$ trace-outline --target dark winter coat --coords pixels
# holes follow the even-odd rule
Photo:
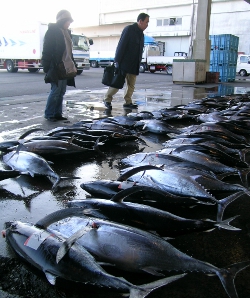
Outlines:
[[[143,50],[144,44],[144,36],[143,31],[139,28],[137,23],[126,26],[123,30],[119,42],[117,46],[115,57],[115,62],[118,62],[119,67],[122,71],[126,73],[138,75],[139,73],[139,69],[142,57]]]
[[[42,63],[44,72],[46,73],[45,78],[45,83],[58,82],[58,78],[56,70],[56,65],[61,61],[62,61],[63,54],[66,49],[66,47],[63,33],[61,29],[58,25],[59,24],[49,24],[49,26],[44,38],[43,50],[42,55]],[[75,88],[75,82],[74,78],[69,78],[71,79],[67,79],[67,85],[70,86],[74,86]],[[73,53],[72,56],[72,60],[74,61],[73,57]],[[70,36],[71,36],[71,32],[69,31],[70,32]]]

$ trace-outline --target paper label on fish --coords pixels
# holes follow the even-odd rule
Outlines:
[[[135,182],[125,181],[121,183],[118,187],[120,189],[126,189],[134,186],[135,184]]]
[[[29,247],[35,250],[37,250],[39,247],[43,242],[45,240],[49,237],[53,235],[52,234],[45,231],[40,231],[42,232],[37,232],[32,234],[25,242],[24,245]]]

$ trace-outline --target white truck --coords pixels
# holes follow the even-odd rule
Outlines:
[[[151,71],[149,72],[153,73],[157,71],[166,71],[166,73],[171,75],[172,73],[173,60],[176,59],[186,59],[187,57],[187,53],[183,52],[176,52],[175,51],[174,56],[163,56],[164,52],[158,43],[154,43],[156,44],[145,44],[141,63],[140,68],[140,72],[142,73],[146,71]]]
[[[94,68],[98,68],[99,66],[104,67],[110,65],[114,62],[115,52],[116,51],[90,51],[90,57],[89,62],[90,60],[90,66]]]
[[[187,58],[187,53],[183,52],[175,52],[173,56],[164,56],[164,43],[157,41],[153,38],[145,35],[144,38],[144,49],[139,71],[142,73],[146,71],[153,73],[157,71],[165,71],[169,74],[172,74],[173,59],[183,59]],[[101,66],[104,67],[114,63],[115,51],[90,51],[90,67],[97,67]]]
[[[250,55],[244,54],[239,54],[237,60],[236,73],[240,75],[241,76],[248,76],[250,73]]]
[[[42,68],[41,61],[44,37],[49,25],[39,22],[32,22],[30,23],[26,23],[15,25],[9,25],[5,24],[5,26],[0,28],[0,68],[5,69],[9,72],[16,72],[20,69],[27,69],[31,72],[36,72]],[[89,47],[94,42],[83,35],[72,34],[73,52],[74,59],[77,65],[77,74],[81,74],[85,70],[90,68],[89,57]]]

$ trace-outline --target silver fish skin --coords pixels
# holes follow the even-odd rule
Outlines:
[[[28,174],[33,177],[36,175],[51,177],[57,180],[55,182],[53,185],[53,189],[57,186],[60,180],[60,178],[58,174],[54,172],[52,168],[51,168],[46,160],[40,156],[36,154],[31,152],[20,151],[16,151],[14,152],[10,152],[4,155],[3,158],[4,163],[11,167],[14,170],[18,171],[23,174]]]
[[[40,270],[44,272],[48,281],[53,285],[55,285],[57,277],[77,282],[94,284],[103,287],[113,288],[122,292],[130,294],[129,298],[141,298],[145,297],[154,290],[180,278],[186,274],[182,274],[154,281],[154,282],[139,286],[133,284],[125,280],[124,278],[116,277],[107,273],[100,265],[98,265],[94,258],[88,251],[78,244],[72,245],[68,251],[66,256],[58,263],[56,261],[56,256],[58,251],[62,244],[63,239],[52,234],[44,230],[38,228],[33,225],[18,221],[10,223],[11,224],[6,230],[6,239],[14,251],[24,260]]]
[[[216,201],[214,197],[206,191],[204,187],[202,186],[191,177],[188,176],[176,171],[168,170],[161,171],[157,170],[148,170],[144,171],[141,171],[135,174],[128,178],[128,180],[132,181],[141,185],[150,186],[159,189],[164,190],[176,195],[187,196],[198,198],[201,200],[210,201]]]
[[[61,235],[66,238],[74,239],[74,234],[77,234],[80,229],[88,226],[89,224],[96,227],[85,234],[76,241],[91,253],[99,257],[102,261],[114,264],[119,268],[125,270],[139,272],[141,271],[158,276],[162,276],[164,272],[168,271],[193,272],[202,272],[206,274],[216,274],[219,278],[225,290],[230,298],[237,298],[238,295],[234,285],[234,279],[237,273],[250,265],[250,261],[234,264],[223,268],[219,268],[211,264],[191,257],[183,253],[163,239],[151,233],[127,226],[108,221],[97,219],[90,220],[89,218],[80,218],[75,217],[65,219],[49,226],[48,230],[58,235]],[[66,244],[70,247],[70,242]]]

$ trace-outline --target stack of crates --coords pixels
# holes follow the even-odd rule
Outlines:
[[[210,63],[210,67],[209,72],[220,72],[219,81],[226,82],[235,81],[236,72],[236,68],[238,52],[239,37],[229,34],[224,34],[220,35],[210,35],[209,37],[211,41]]]

